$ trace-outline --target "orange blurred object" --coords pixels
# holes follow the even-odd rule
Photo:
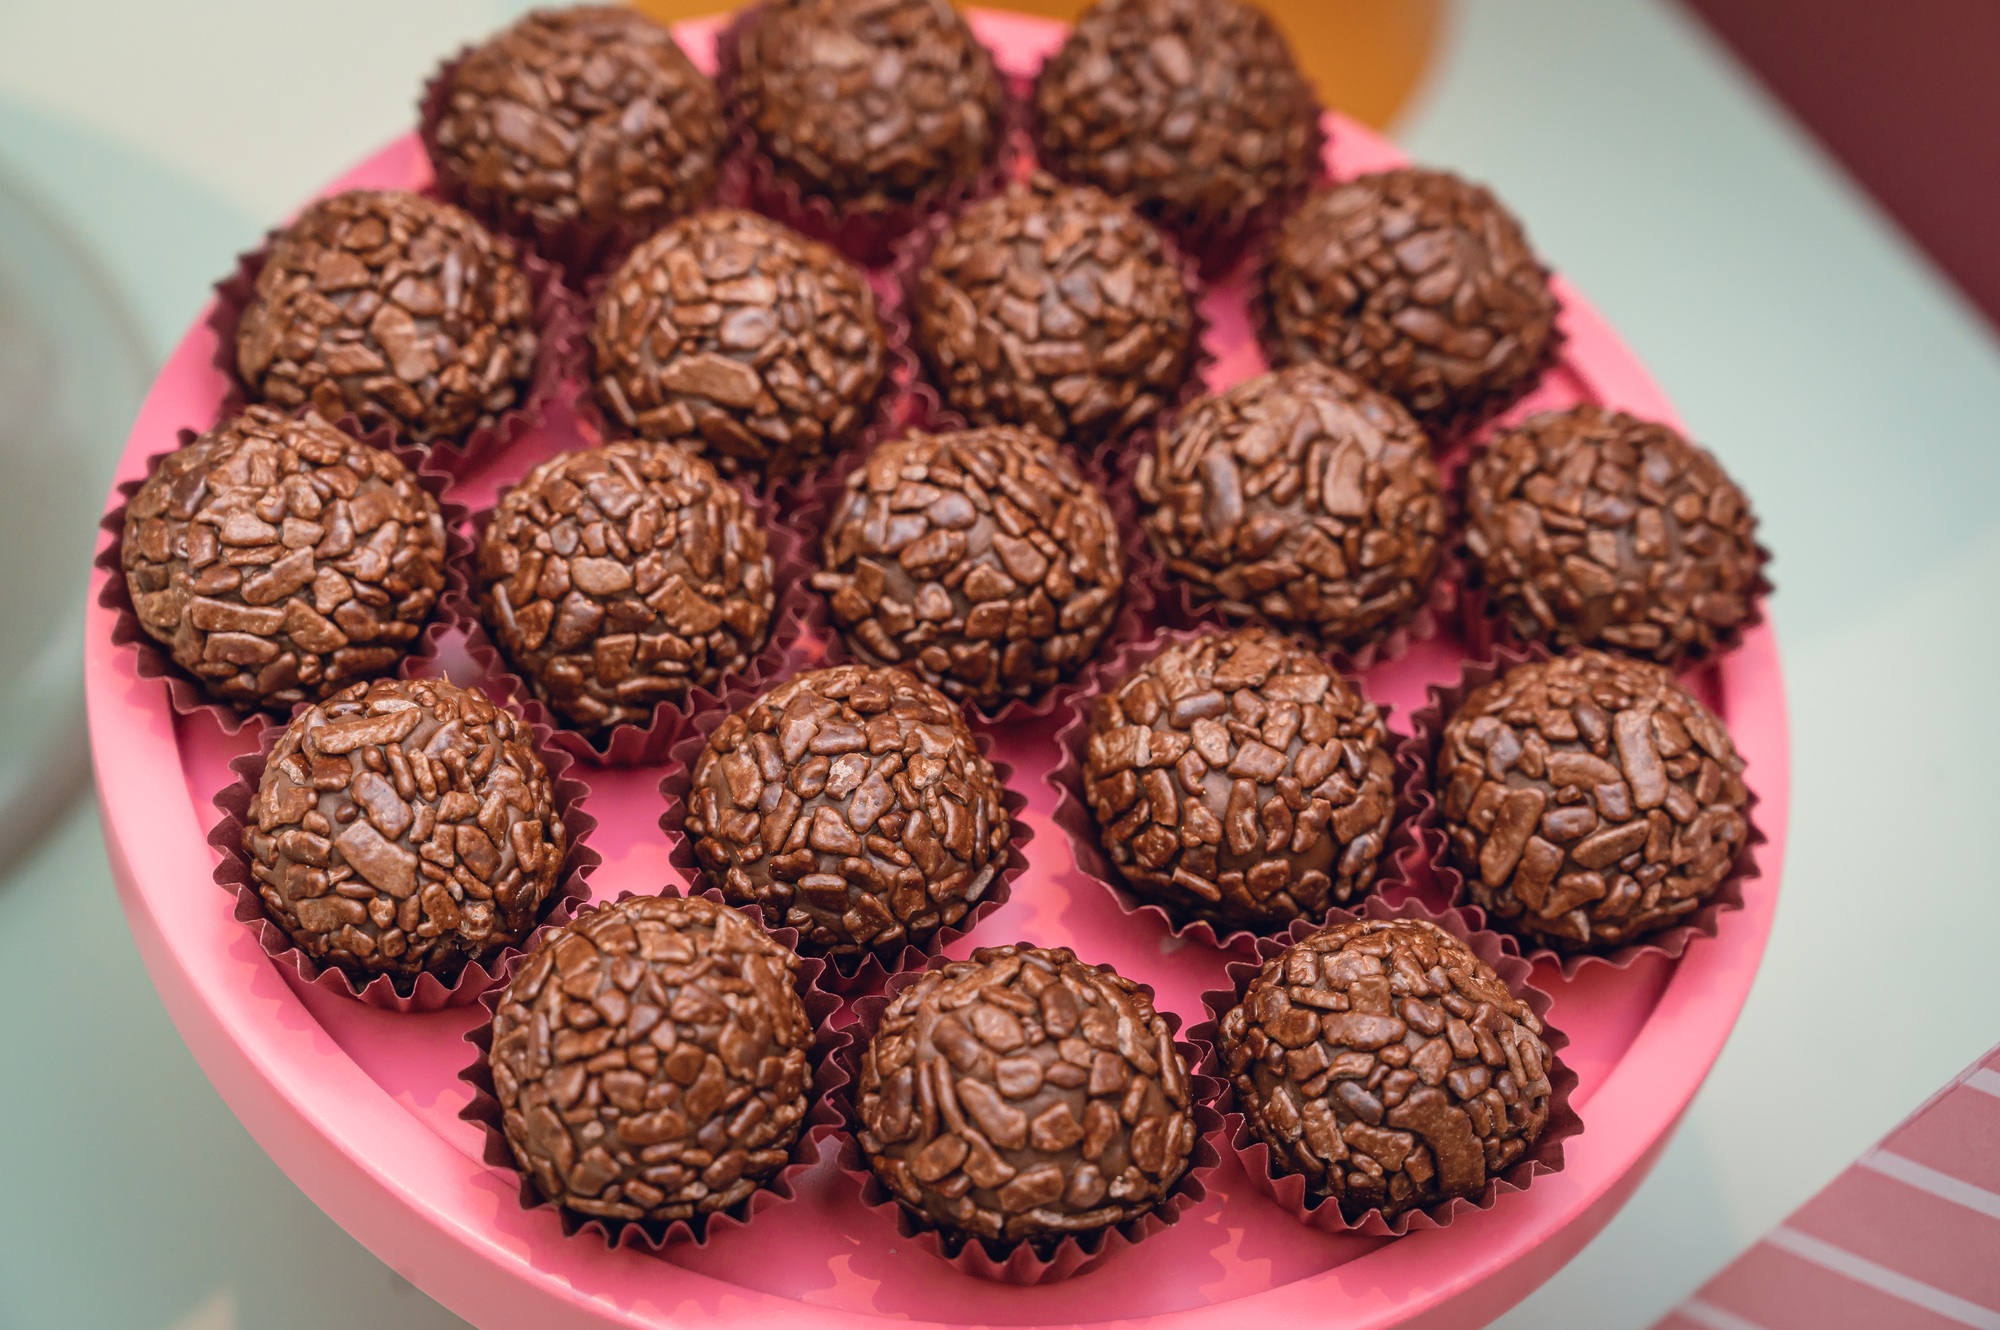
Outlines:
[[[1286,31],[1307,73],[1315,81],[1324,103],[1376,128],[1388,124],[1413,96],[1435,52],[1447,21],[1448,0],[1256,0]],[[668,23],[715,13],[731,7],[711,0],[632,0],[637,9]],[[1086,6],[1086,0],[1016,0],[991,6],[1071,20]]]

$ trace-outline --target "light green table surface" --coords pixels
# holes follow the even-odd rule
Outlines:
[[[1986,851],[2000,790],[1992,671],[2000,581],[2000,347],[1971,311],[1686,17],[1648,0],[1471,0],[1421,102],[1396,130],[1415,155],[1487,179],[1525,218],[1540,249],[1597,301],[1759,505],[1772,548],[1795,741],[1791,843],[1784,895],[1768,958],[1736,1035],[1651,1180],[1585,1253],[1502,1325],[1643,1327],[1804,1198],[2000,1033],[1992,939],[2000,935],[2000,895]],[[83,805],[0,888],[0,1327],[209,1330],[458,1324],[325,1220],[260,1152],[203,1079],[153,995],[116,905],[91,806]],[[438,55],[517,11],[501,0],[153,4],[134,0],[7,0],[0,4],[0,165],[68,217],[124,291],[157,356],[163,355],[234,253],[322,181],[406,126],[415,89]]]

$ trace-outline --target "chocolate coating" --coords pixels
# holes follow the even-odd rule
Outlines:
[[[738,113],[779,176],[806,197],[823,197],[845,208],[874,213],[923,204],[980,181],[999,151],[1006,120],[1006,89],[992,58],[948,0],[774,0],[759,7],[742,32],[732,90]]]
[[[558,880],[569,843],[547,771],[525,724],[481,694],[436,678],[360,683],[295,715],[271,754],[241,835],[253,880],[269,914],[314,961],[360,975],[412,976],[428,971],[449,982],[468,960],[485,961],[528,937]]]
[[[1319,656],[1263,627],[1251,626],[1171,645],[1098,698],[1092,709],[1082,785],[1107,857],[1135,896],[1161,905],[1176,919],[1203,919],[1221,928],[1275,931],[1348,902],[1370,889],[1395,811],[1395,763],[1378,709]]]
[[[913,434],[878,446],[865,466],[851,473],[833,508],[815,587],[828,595],[835,620],[853,651],[876,663],[903,665],[953,698],[987,708],[1011,698],[1032,697],[1075,672],[1093,654],[1117,615],[1126,569],[1117,524],[1103,496],[1063,451],[1041,434],[1008,426],[936,435]]]
[[[1519,636],[1565,650],[1575,646],[1600,646],[1671,665],[1712,653],[1728,642],[1751,614],[1762,558],[1756,546],[1756,520],[1747,499],[1710,455],[1667,426],[1587,405],[1539,416],[1500,438],[1473,460],[1465,476],[1466,542],[1498,611]]]
[[[495,1012],[489,1064],[513,1157],[546,1198],[573,1212],[605,1219],[668,1222],[713,1214],[741,1202],[785,1168],[807,1115],[814,1033],[794,983],[799,959],[745,916],[710,900],[633,897],[585,913],[548,936],[509,985]]]
[[[1532,387],[1555,352],[1558,306],[1543,268],[1516,219],[1486,189],[1445,172],[1408,168],[1364,176],[1318,191],[1285,222],[1273,246],[1264,295],[1270,318],[1268,353],[1279,364],[1319,360],[1340,366],[1400,400],[1429,429],[1447,433],[1492,412]]]
[[[309,411],[295,417],[255,405],[164,458],[127,507],[121,557],[137,620],[211,696],[238,706],[282,711],[329,696],[357,680],[391,672],[416,644],[445,584],[446,531],[439,505],[395,455],[360,443]]]
[[[886,338],[864,273],[833,250],[754,213],[719,209],[672,223],[633,252],[600,296],[593,335],[597,399],[614,418],[641,437],[676,441],[709,456],[725,474],[747,473],[774,480],[814,469],[860,437],[886,375]]]
[[[1328,646],[1353,648],[1378,639],[1408,620],[1424,602],[1439,567],[1446,528],[1439,475],[1427,436],[1398,403],[1337,368],[1309,363],[1255,378],[1193,404],[1141,459],[1135,479],[1146,530],[1169,571],[1232,619],[1259,617],[1283,629],[1311,632]]]
[[[1150,422],[1174,400],[1191,370],[1196,348],[1196,321],[1181,269],[1155,229],[1095,187],[1067,186],[1039,172],[1030,181],[968,207],[942,234],[914,284],[913,313],[917,342],[948,405],[975,424],[1019,424],[1086,449],[1106,444]]]
[[[768,924],[799,929],[801,951],[852,961],[870,953],[890,956],[907,944],[924,945],[939,929],[957,924],[992,887],[1005,864],[1011,826],[998,776],[978,748],[958,709],[939,692],[902,669],[849,665],[800,673],[724,720],[694,763],[685,827],[708,881],[735,904],[760,907]]]
[[[719,92],[682,51],[667,28],[625,7],[582,6],[532,12],[472,50],[451,71],[445,105],[432,133],[433,164],[473,208],[506,230],[529,236],[579,222],[639,237],[700,206],[713,192],[729,144]]]
[[[916,1216],[953,1234],[1011,1241],[1088,1233],[1142,1216],[1156,1207],[1184,1173],[1196,1138],[1188,1069],[1147,989],[1104,967],[1083,963],[1068,949],[1022,945],[977,949],[970,959],[929,971],[890,1002],[862,1059],[856,1092],[862,1153],[884,1186]]]
[[[541,465],[504,494],[478,548],[480,616],[511,664],[526,677],[543,703],[579,730],[600,732],[620,724],[647,724],[657,703],[674,702],[743,668],[767,640],[775,602],[774,571],[763,526],[740,492],[705,460],[671,444],[638,440],[562,454]]]
[[[236,365],[251,396],[286,408],[309,405],[332,421],[352,412],[367,430],[390,424],[410,441],[459,440],[526,402],[538,344],[531,287],[511,241],[494,236],[464,211],[414,193],[355,189],[312,204],[272,242],[236,334]]]
[[[1239,0],[1101,0],[1080,17],[1063,47],[1045,65],[1034,88],[1035,133],[1041,161],[1054,173],[1124,198],[1157,223],[1185,235],[1227,234],[1303,193],[1319,172],[1318,104],[1282,33],[1260,10]]]
[[[1366,919],[1322,929],[1266,962],[1220,1025],[1219,1054],[1251,1129],[1270,1148],[1275,1171],[1303,1174],[1310,1199],[1331,1198],[1351,1221],[1371,1209],[1388,1216],[1455,1197],[1477,1197],[1489,1179],[1519,1160],[1540,1138],[1550,1117],[1552,1056],[1535,1013],[1462,942],[1428,921]]]
[[[1445,727],[1433,777],[1453,860],[1465,875],[1471,897],[1499,927],[1560,952],[1602,950],[1642,938],[1690,914],[1719,888],[1748,840],[1747,797],[1740,760],[1724,725],[1662,667],[1587,649],[1557,660],[1525,663],[1471,693]]]

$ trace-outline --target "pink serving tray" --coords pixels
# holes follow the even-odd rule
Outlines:
[[[298,985],[271,963],[210,876],[216,857],[204,840],[231,758],[254,747],[254,731],[228,739],[209,718],[176,719],[160,682],[137,677],[132,650],[111,646],[113,614],[96,603],[103,572],[93,581],[85,668],[96,773],[110,860],[139,949],[179,1030],[230,1107],[299,1186],[375,1254],[450,1309],[481,1327],[625,1327],[963,1325],[1144,1325],[1153,1330],[1292,1324],[1443,1327],[1481,1325],[1537,1286],[1596,1234],[1638,1185],[1722,1047],[1748,992],[1772,922],[1784,845],[1789,784],[1785,705],[1775,636],[1762,626],[1703,682],[1746,755],[1768,844],[1742,910],[1675,962],[1649,955],[1627,970],[1591,964],[1568,983],[1543,964],[1535,980],[1556,995],[1552,1020],[1569,1034],[1585,1134],[1568,1145],[1566,1170],[1437,1230],[1390,1241],[1331,1236],[1304,1228],[1252,1189],[1229,1157],[1208,1200],[1163,1234],[1070,1282],[1027,1290],[969,1280],[918,1251],[899,1250],[893,1225],[866,1211],[827,1157],[808,1178],[799,1203],[760,1215],[754,1226],[660,1258],[562,1237],[551,1213],[521,1210],[515,1175],[481,1163],[481,1129],[460,1120],[472,1009],[398,1016]],[[1163,1005],[1198,1020],[1200,991],[1219,985],[1224,957],[1121,914],[1103,890],[1079,877],[1051,814],[1049,726],[1010,731],[998,744],[1029,804],[1033,865],[976,940],[1066,944],[1155,985]],[[1582,297],[1558,281],[1569,340],[1563,361],[1525,410],[1590,399],[1668,420],[1673,411],[1642,368]],[[593,773],[599,899],[672,881],[652,772]],[[198,319],[154,384],[129,440],[116,479],[136,478],[182,427],[207,428],[225,391],[206,324]],[[1368,687],[1405,718],[1431,682],[1457,678],[1457,649],[1435,642],[1369,674]],[[1227,384],[1259,370],[1238,284],[1211,296],[1213,381]],[[1063,33],[1049,22],[987,13],[973,19],[1010,71],[1030,74]],[[461,492],[477,506],[535,457],[578,442],[564,412]],[[391,145],[334,186],[421,187],[430,173],[415,137]],[[1402,162],[1394,147],[1336,116],[1329,159],[1342,176]],[[691,53],[712,51],[712,23],[681,29]]]

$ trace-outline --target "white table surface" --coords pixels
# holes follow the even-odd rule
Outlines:
[[[1396,134],[1417,156],[1489,180],[1525,219],[1540,250],[1591,295],[1758,504],[1781,592],[1772,605],[1786,660],[1795,747],[1791,840],[1784,895],[1768,957],[1736,1035],[1658,1167],[1624,1213],[1567,1269],[1501,1325],[1643,1327],[1828,1179],[1934,1088],[2000,1037],[2000,895],[1986,852],[2000,791],[2000,711],[1989,683],[2000,603],[2000,346],[1974,313],[1688,17],[1657,0],[1464,0],[1447,52]],[[263,1155],[208,1086],[155,999],[116,905],[91,806],[76,808],[0,891],[0,1327],[215,1330],[460,1324],[323,1218]],[[0,165],[68,217],[124,291],[157,356],[164,354],[234,254],[323,181],[408,124],[417,87],[438,56],[518,12],[507,0],[150,3],[145,0],[7,0],[0,4]]]

